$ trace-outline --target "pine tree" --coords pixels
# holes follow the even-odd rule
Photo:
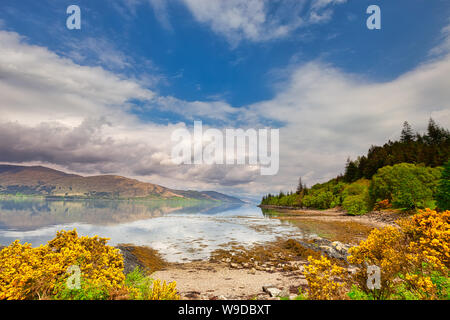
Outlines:
[[[410,142],[414,140],[415,135],[410,125],[406,120],[403,125],[403,128],[401,132],[401,142],[405,143]]]
[[[296,193],[300,195],[302,192],[304,188],[304,186],[302,182],[302,178],[300,176],[298,183],[297,190],[296,188]]]
[[[348,158],[345,170],[344,179],[347,182],[352,182],[357,180],[359,175],[358,164],[352,161]]]
[[[427,138],[429,144],[438,144],[445,140],[445,139],[449,139],[450,135],[449,131],[445,129],[438,126],[432,118],[430,118],[429,123],[427,129]]]
[[[445,163],[444,168],[438,188],[438,191],[436,196],[438,208],[442,210],[450,210],[450,160]]]

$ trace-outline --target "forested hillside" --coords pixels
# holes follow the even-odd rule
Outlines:
[[[348,160],[343,179],[347,182],[352,182],[362,178],[370,179],[381,168],[388,165],[392,165],[400,163],[422,164],[426,166],[433,167],[442,166],[450,157],[450,132],[446,129],[439,127],[432,118],[430,119],[426,133],[422,135],[414,132],[408,122],[405,122],[402,130],[400,140],[396,141],[389,141],[382,146],[372,146],[369,150],[366,156],[362,156],[353,161]]]
[[[409,123],[405,122],[398,141],[390,141],[382,146],[372,146],[366,155],[359,157],[355,160],[348,159],[344,174],[327,182],[314,185],[309,188],[303,184],[300,177],[296,192],[282,193],[275,195],[268,194],[262,198],[261,205],[268,205],[302,207],[320,209],[326,209],[340,206],[349,213],[357,215],[366,213],[373,209],[383,209],[392,207],[409,210],[418,208],[449,209],[450,197],[449,182],[450,160],[450,131],[437,125],[434,120],[430,119],[426,133],[422,135],[413,131]]]

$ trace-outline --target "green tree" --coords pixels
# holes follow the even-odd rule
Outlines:
[[[437,203],[438,208],[442,210],[450,210],[450,160],[445,163],[443,172],[440,180],[436,197]]]
[[[372,182],[369,189],[370,197],[373,203],[383,200],[388,199],[394,207],[411,209],[416,208],[423,208],[432,206],[433,195],[436,196],[438,182],[441,175],[442,168],[433,168],[417,165],[405,163],[401,163],[393,166],[386,166],[378,170],[377,174],[372,177]]]
[[[303,190],[306,189],[306,184],[305,186],[302,182],[302,178],[300,176],[298,183],[297,190],[296,188],[296,193],[299,195],[303,194]]]
[[[400,137],[401,142],[406,143],[410,142],[414,140],[415,135],[410,125],[406,120],[403,125],[403,128],[401,132],[401,139]]]
[[[354,161],[351,161],[348,157],[345,170],[344,179],[347,182],[352,182],[358,179],[360,174],[359,175],[358,163]]]

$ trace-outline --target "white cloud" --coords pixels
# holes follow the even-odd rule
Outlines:
[[[159,22],[164,28],[168,30],[172,30],[172,26],[170,20],[167,6],[169,1],[165,0],[148,0],[153,9],[155,16]]]
[[[108,41],[106,39],[98,38],[86,38],[80,41],[76,41],[72,40],[67,42],[67,44],[71,50],[65,53],[76,62],[84,62],[94,58],[96,65],[102,64],[100,65],[109,66],[111,70],[115,68],[119,69],[123,69],[131,67],[133,61],[127,56]]]
[[[347,0],[313,0],[311,7],[314,10],[318,10],[326,7],[330,5],[342,4],[343,3],[347,2]]]
[[[308,9],[307,0],[285,0],[281,1],[265,0],[183,0],[186,5],[192,13],[195,19],[210,26],[213,31],[226,37],[231,44],[235,45],[244,39],[256,42],[266,41],[285,37],[300,27],[311,24],[324,22],[330,19],[333,11],[331,7],[337,4],[345,3],[347,0],[314,0]]]
[[[15,33],[0,31],[0,162],[39,162],[82,173],[117,173],[176,188],[213,189],[238,193],[242,190],[255,193],[286,190],[294,187],[300,174],[308,184],[329,179],[342,171],[347,156],[363,155],[372,144],[382,144],[388,139],[398,137],[403,121],[407,120],[417,129],[424,129],[430,115],[441,125],[450,126],[450,56],[440,56],[391,81],[385,82],[374,82],[356,75],[349,74],[321,61],[314,61],[294,68],[290,78],[277,88],[277,94],[273,99],[238,108],[221,101],[206,102],[202,101],[189,102],[172,97],[161,97],[134,80],[128,79],[98,67],[81,66],[68,59],[64,59],[45,48],[29,45]],[[191,120],[214,119],[228,127],[245,126],[261,127],[270,119],[283,124],[280,131],[280,173],[275,177],[261,177],[253,167],[213,166],[175,166],[170,161],[170,136],[175,128],[193,125]],[[188,119],[185,124],[155,124],[141,121],[130,112],[132,99],[141,100],[143,105],[177,113]]]
[[[19,119],[23,121],[35,123],[41,121],[69,119],[71,124],[80,123],[88,115],[93,117],[110,113],[123,107],[129,99],[149,100],[155,96],[153,92],[142,87],[135,82],[120,77],[101,68],[80,66],[67,59],[62,58],[45,48],[26,44],[18,34],[11,32],[0,32],[0,69],[2,76],[0,83],[0,89],[2,93],[1,110],[3,119]]]
[[[170,135],[177,127],[185,125],[162,125],[142,122],[129,111],[135,107],[129,100],[139,100],[145,105],[153,105],[169,111],[183,113],[187,108],[193,120],[194,115],[207,118],[218,112],[225,121],[228,115],[237,112],[225,102],[185,102],[172,97],[159,97],[136,81],[119,76],[100,67],[81,66],[42,47],[30,45],[16,33],[0,31],[0,132],[0,161],[9,162],[43,163],[81,173],[117,173],[180,188],[196,187],[200,188],[213,187],[220,183],[228,185],[244,182],[245,172],[255,170],[247,168],[232,169],[233,175],[224,168],[199,169],[189,166],[176,166],[170,161],[171,150]]]
[[[403,121],[408,120],[416,130],[424,130],[429,117],[433,117],[439,124],[449,127],[450,93],[450,56],[445,56],[440,60],[426,63],[392,81],[379,83],[370,81],[355,75],[347,74],[329,65],[319,62],[311,62],[296,69],[286,86],[274,99],[249,106],[249,113],[265,115],[269,118],[285,123],[280,133],[280,174],[273,178],[272,183],[281,185],[287,182],[293,187],[299,175],[310,177],[305,180],[309,183],[324,181],[335,176],[342,171],[347,157],[365,154],[370,146],[383,144],[389,139],[398,138]]]
[[[232,46],[237,46],[241,41],[246,40],[256,42],[262,42],[287,37],[299,28],[314,24],[327,22],[331,19],[334,5],[346,3],[346,0],[227,0],[178,0],[183,3],[197,21],[209,27],[216,33],[225,37]],[[171,0],[124,0],[114,4],[117,10],[126,17],[135,16],[137,7],[147,3],[152,7],[156,18],[165,29],[173,30],[170,13]]]
[[[436,56],[450,53],[450,24],[442,28],[440,37],[438,38],[439,44],[430,50],[429,54],[432,56]]]

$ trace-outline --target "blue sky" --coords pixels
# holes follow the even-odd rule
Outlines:
[[[448,22],[450,5],[448,1],[405,0],[389,1],[357,0],[333,6],[333,16],[330,21],[300,27],[285,37],[263,42],[241,40],[238,44],[230,44],[226,37],[218,35],[204,24],[197,22],[187,7],[178,1],[165,0],[165,11],[168,27],[157,20],[161,12],[156,12],[149,1],[27,1],[3,0],[0,18],[5,21],[6,29],[15,31],[29,38],[30,42],[47,47],[56,52],[70,57],[77,48],[67,48],[67,42],[82,41],[92,38],[106,41],[117,50],[132,58],[138,64],[121,68],[106,61],[98,61],[96,52],[84,52],[87,56],[79,63],[89,65],[101,65],[105,68],[137,76],[142,72],[159,73],[166,79],[152,88],[164,95],[172,95],[184,100],[212,100],[220,96],[232,105],[238,107],[274,97],[273,84],[288,75],[291,64],[299,64],[316,59],[322,59],[345,71],[360,74],[373,79],[392,79],[409,70],[422,61],[430,48],[435,45],[439,32]],[[65,26],[67,5],[76,3],[82,10],[82,31],[68,31]],[[365,26],[367,15],[364,10],[373,3],[379,4],[382,10],[382,31],[370,31]],[[152,66],[142,66],[143,61],[150,61]]]
[[[182,123],[190,127],[194,118],[212,126],[234,126],[272,125],[285,129],[280,175],[274,184],[248,173],[223,185],[224,178],[215,180],[206,174],[196,175],[192,187],[225,190],[251,189],[254,194],[289,188],[301,174],[311,183],[337,175],[348,157],[364,153],[371,144],[381,143],[395,136],[403,120],[409,120],[419,129],[424,128],[429,116],[438,114],[442,124],[447,124],[448,109],[445,100],[436,99],[443,94],[441,75],[431,78],[439,83],[421,96],[393,97],[385,103],[368,107],[356,106],[358,119],[350,117],[353,131],[349,130],[349,123],[336,119],[336,123],[320,122],[335,97],[338,102],[333,110],[338,114],[339,106],[352,101],[352,95],[366,95],[360,101],[369,101],[373,89],[374,99],[379,99],[380,90],[388,96],[395,90],[407,91],[426,79],[426,66],[436,71],[435,64],[447,62],[450,45],[450,2],[443,0],[247,0],[180,0],[52,1],[2,0],[0,7],[0,31],[8,32],[8,45],[11,50],[33,45],[55,55],[52,59],[59,63],[65,58],[72,62],[71,68],[85,67],[94,72],[98,68],[106,72],[109,79],[128,81],[137,87],[116,101],[104,104],[102,111],[76,115],[78,120],[101,119],[119,128],[127,127],[114,121],[124,115],[134,117],[135,127],[144,126],[160,128]],[[186,170],[175,175],[170,169],[166,174],[158,174],[160,168],[152,162],[128,172],[120,169],[123,163],[109,164],[88,160],[69,163],[54,156],[43,155],[39,157],[17,156],[14,161],[38,162],[82,173],[119,173],[179,188],[189,175]],[[52,121],[75,128],[75,115],[68,121],[66,110],[57,117],[47,105],[41,115],[49,115],[35,122],[12,114],[6,121],[24,123],[30,130]],[[65,9],[72,3],[81,7],[82,30],[67,30]],[[381,6],[382,30],[366,29],[366,8],[373,3]],[[402,103],[389,121],[376,112],[384,107],[394,108],[400,98]],[[425,102],[434,90],[439,91],[431,100],[428,107],[420,112],[417,104]],[[291,149],[308,149],[308,155],[298,161]],[[51,78],[53,68],[49,65],[35,66]],[[98,131],[99,139],[119,139]],[[330,100],[315,104],[321,95],[330,95]],[[308,124],[315,130],[315,139],[308,137]],[[282,114],[291,112],[296,121],[278,114],[277,106]],[[12,78],[2,77],[9,86],[16,85]],[[34,76],[35,86],[42,85],[40,78]],[[22,106],[3,105],[9,111]],[[109,118],[115,107],[118,111],[113,120]],[[161,152],[157,147],[151,146],[153,154]],[[229,169],[223,169],[223,175],[230,176]],[[11,40],[11,33],[21,38]],[[113,85],[102,90],[115,90]],[[104,101],[90,101],[95,105]],[[319,91],[317,99],[311,96]],[[4,66],[13,62],[3,61]]]

